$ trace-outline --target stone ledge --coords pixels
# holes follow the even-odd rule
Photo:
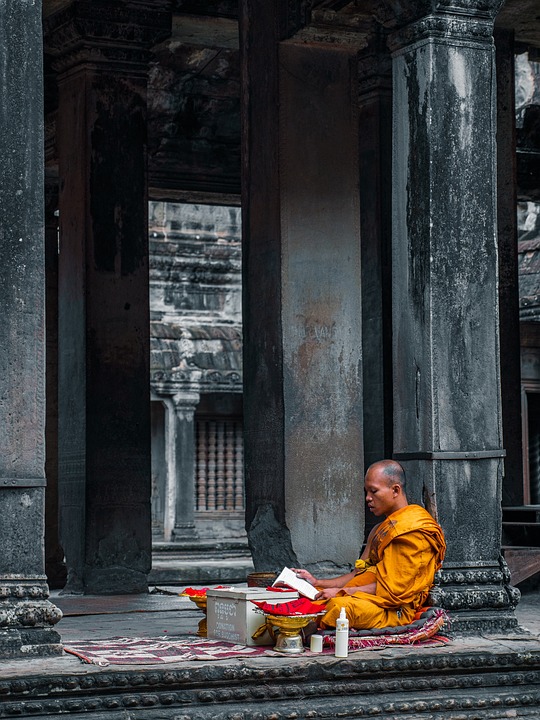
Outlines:
[[[474,651],[472,642],[434,648],[398,648],[356,653],[343,661],[328,656],[317,658],[264,658],[208,663],[197,662],[115,669],[80,664],[77,671],[28,673],[9,671],[15,673],[0,679],[0,718],[68,715],[77,716],[81,712],[94,720],[112,716],[146,720],[169,718],[177,720],[278,720],[289,718],[377,717],[451,720],[466,717],[478,718],[537,717],[540,700],[540,642],[529,636],[528,640],[518,637],[499,638],[499,644],[476,639],[482,650]],[[511,643],[517,645],[515,650],[504,649]]]

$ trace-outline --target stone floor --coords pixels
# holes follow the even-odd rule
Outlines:
[[[51,599],[63,612],[64,616],[57,628],[65,645],[78,640],[103,639],[114,637],[161,637],[167,635],[194,635],[202,614],[188,598],[179,595],[183,588],[171,586],[149,587],[149,595],[123,596],[61,596],[57,590],[52,592]],[[455,639],[451,646],[439,649],[445,653],[459,650],[513,646],[519,644],[540,650],[540,590],[523,596],[516,613],[520,624],[529,634],[506,636],[488,636],[481,638]],[[2,661],[0,665],[0,678],[17,675],[23,676],[28,673],[73,671],[90,667],[71,655],[64,654],[58,657],[41,659]],[[401,656],[412,649],[398,647],[384,650],[384,656]],[[367,650],[360,653],[354,653],[356,657],[373,655],[374,651]],[[278,664],[283,661],[272,657],[271,662]]]
[[[540,717],[540,591],[525,594],[516,613],[523,630],[511,634],[457,639],[442,647],[395,647],[351,653],[347,661],[328,656],[266,656],[205,662],[198,661],[139,666],[98,666],[86,664],[68,653],[45,659],[4,660],[0,664],[0,718],[45,718],[68,715],[87,720],[280,720],[296,718],[383,718],[387,720],[468,720]],[[202,614],[188,598],[177,595],[181,588],[161,586],[144,596],[62,596],[54,592],[51,598],[65,613],[57,628],[65,645],[75,640],[194,634]]]

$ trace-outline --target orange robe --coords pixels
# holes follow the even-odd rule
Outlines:
[[[441,566],[446,548],[444,537],[439,525],[424,508],[418,505],[407,505],[389,516],[378,526],[372,540],[367,569],[354,577],[345,587],[355,587],[376,582],[376,594],[359,591],[350,596],[343,591],[336,597],[328,601],[326,614],[322,618],[322,627],[334,627],[341,608],[345,607],[350,627],[357,629],[380,628],[408,624],[413,620],[416,611],[425,601],[434,579],[434,574]]]

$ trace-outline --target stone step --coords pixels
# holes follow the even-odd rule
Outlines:
[[[239,539],[218,541],[212,540],[201,540],[176,542],[153,541],[152,546],[153,556],[161,556],[165,557],[169,555],[177,557],[184,557],[191,559],[196,557],[205,558],[213,558],[250,557],[249,547],[246,539]]]
[[[151,547],[161,550],[168,550],[175,551],[204,548],[207,549],[241,549],[248,550],[249,547],[247,538],[243,538],[209,539],[197,538],[190,540],[184,540],[166,541],[154,539]]]
[[[153,553],[152,560],[152,569],[149,576],[149,584],[162,585],[196,585],[244,583],[249,573],[253,572],[254,568],[251,556],[213,558],[208,555],[187,557],[183,554],[176,554],[172,552]]]
[[[366,651],[350,654],[347,660],[336,660],[333,656],[265,657],[229,661],[183,662],[174,664],[135,667],[121,666],[98,667],[89,665],[56,671],[59,660],[48,661],[41,672],[30,671],[27,661],[15,674],[6,669],[0,671],[0,717],[35,718],[58,717],[97,720],[128,718],[132,720],[204,720],[312,718],[324,719],[361,717],[392,720],[439,720],[517,718],[537,719],[540,702],[540,650],[538,642],[515,636],[512,643],[488,643],[483,638],[439,648],[419,647],[389,649],[378,652]]]

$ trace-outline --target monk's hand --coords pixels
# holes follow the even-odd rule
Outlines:
[[[316,578],[310,573],[306,570],[302,569],[291,568],[292,571],[300,578],[314,585],[318,584]]]
[[[343,589],[338,587],[334,587],[332,588],[326,588],[319,592],[315,599],[320,600],[325,599],[325,600],[333,598],[337,596]]]

